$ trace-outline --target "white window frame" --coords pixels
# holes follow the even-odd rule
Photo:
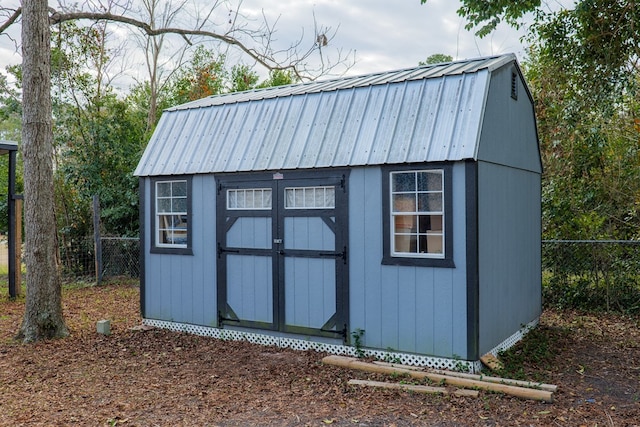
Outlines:
[[[444,195],[445,191],[444,169],[417,169],[391,172],[389,176],[390,182],[390,195],[389,199],[390,205],[390,247],[391,257],[427,258],[444,259],[446,250],[445,233],[446,228],[445,217]],[[393,191],[394,177],[401,174],[414,174],[415,183],[413,190]],[[440,182],[439,189],[418,189],[418,176],[423,173],[434,175],[440,175]],[[421,210],[419,200],[421,196],[439,196],[440,209]],[[415,250],[399,250],[398,245],[398,239],[401,235],[410,238],[407,242],[412,242],[415,246]],[[420,226],[421,221],[433,221],[439,218],[440,222],[440,230],[428,229],[424,226]],[[403,197],[411,209],[398,211],[396,201],[401,201]],[[430,244],[427,242],[431,242],[441,249],[436,252],[421,251],[422,245],[428,250]],[[398,230],[398,225],[406,222],[410,220],[410,227],[405,230]]]
[[[191,239],[190,202],[190,179],[159,179],[152,181],[154,198],[153,196],[154,234],[154,247],[161,250],[184,250],[189,248]],[[160,185],[166,185],[170,184],[170,191],[168,196],[161,196],[158,190]],[[174,194],[174,185],[181,184],[185,186],[185,190],[184,194]],[[185,200],[182,204],[186,208],[182,210],[174,209],[176,202],[180,200]],[[164,242],[163,234],[171,233],[171,242]],[[160,201],[168,201],[169,210],[160,207]],[[166,223],[169,217],[170,223]],[[176,243],[177,239],[181,243]]]
[[[226,193],[226,210],[271,210],[273,202],[272,187],[266,187],[264,188],[250,188],[228,189]],[[243,203],[238,203],[239,197],[242,197]],[[231,202],[235,199],[235,203]],[[256,203],[259,199],[260,203]],[[246,196],[251,195],[250,198]]]
[[[335,186],[309,186],[305,187],[285,187],[285,209],[289,210],[314,209],[335,209]]]

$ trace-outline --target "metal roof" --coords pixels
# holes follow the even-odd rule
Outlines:
[[[475,159],[491,71],[510,63],[517,63],[513,54],[425,66],[409,69],[256,90],[209,97],[171,108],[164,112],[135,172],[139,176],[296,169]]]

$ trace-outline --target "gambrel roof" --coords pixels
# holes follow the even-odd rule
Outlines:
[[[503,55],[366,75],[262,89],[209,97],[168,109],[164,112],[135,172],[139,176],[148,176],[226,172],[301,169],[477,159],[482,123],[492,72],[512,63],[520,80],[521,74],[514,54]]]

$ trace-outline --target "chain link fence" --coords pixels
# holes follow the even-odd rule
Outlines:
[[[566,308],[614,311],[626,313],[640,313],[640,241],[588,240],[551,240],[542,242],[542,260],[543,294],[545,305]]]
[[[82,280],[89,281],[95,281],[99,279],[117,277],[140,278],[140,266],[139,259],[140,253],[139,238],[125,237],[103,237],[99,239],[101,250],[97,253],[101,255],[101,259],[97,258],[93,237],[87,237],[79,239],[68,240],[61,244],[60,250],[62,269],[62,277],[65,282],[69,282]],[[97,267],[100,274],[96,276]]]
[[[586,240],[547,240],[542,242],[542,263],[543,295],[545,305],[561,308],[576,308],[590,310],[601,310],[631,313],[640,313],[640,241]],[[63,277],[66,282],[82,280],[93,281],[97,280],[96,265],[101,265],[100,278],[124,277],[139,278],[140,274],[139,256],[140,250],[138,238],[116,237],[104,237],[100,238],[102,260],[97,260],[92,236],[83,239],[67,241],[61,246],[61,256]]]

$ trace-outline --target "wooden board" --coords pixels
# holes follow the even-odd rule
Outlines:
[[[495,372],[504,369],[504,365],[502,363],[497,357],[490,353],[487,353],[480,358],[481,362],[490,369],[490,370]]]
[[[475,390],[456,390],[451,393],[444,387],[436,387],[420,385],[404,384],[373,381],[352,379],[348,381],[348,385],[356,385],[392,389],[397,389],[423,393],[438,394],[444,394],[442,395],[452,394],[457,396],[472,397],[477,397],[480,393]]]
[[[322,359],[322,362],[326,364],[377,373],[390,374],[406,374],[414,378],[422,379],[427,378],[432,381],[460,387],[495,391],[522,398],[550,402],[554,401],[552,392],[544,390],[538,390],[503,384],[499,384],[482,381],[431,373],[377,365],[349,357],[332,355]]]

